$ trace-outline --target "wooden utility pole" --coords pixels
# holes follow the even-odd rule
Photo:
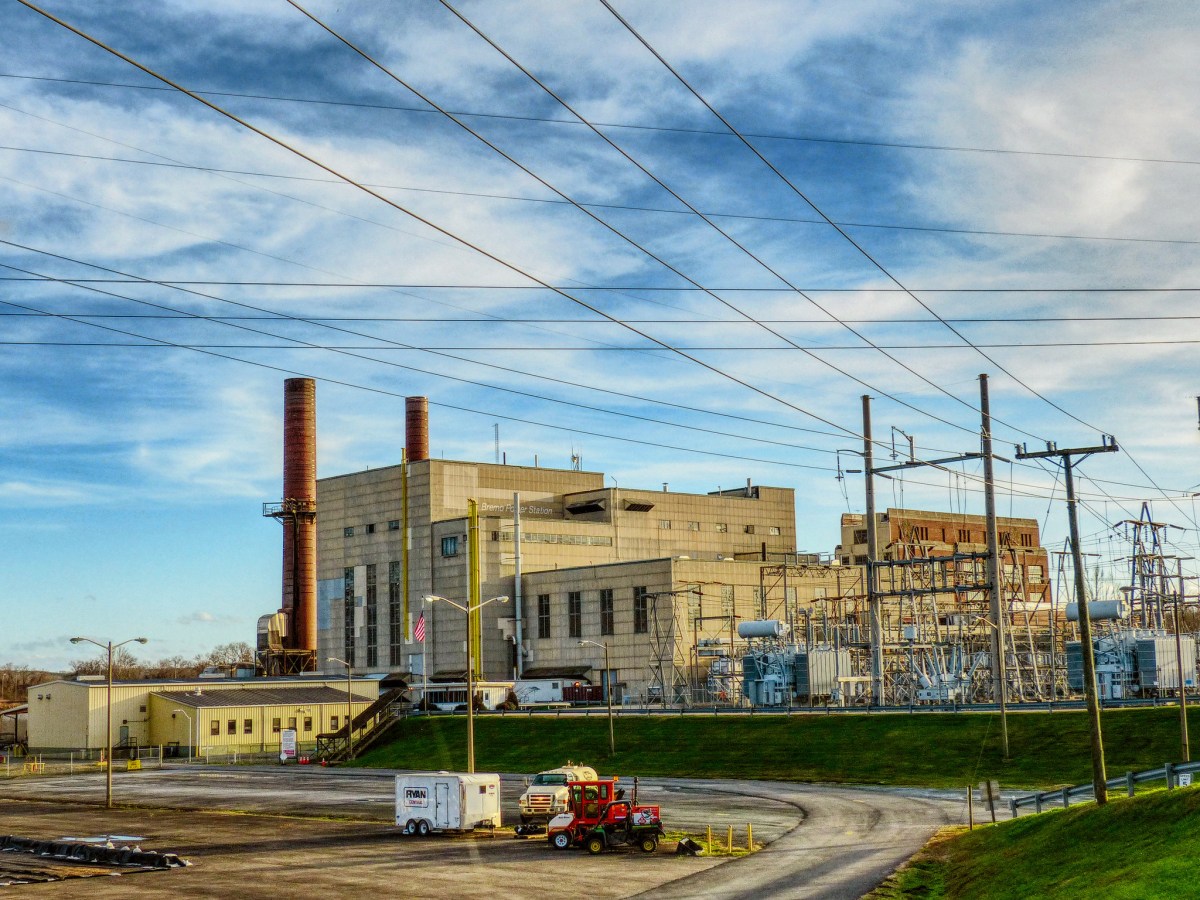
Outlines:
[[[874,486],[873,447],[871,424],[870,395],[862,395],[864,449],[865,519],[867,543],[866,590],[869,614],[872,690],[872,705],[879,707],[884,705],[883,645],[881,601],[876,588],[876,564],[878,556]]]
[[[990,603],[992,634],[994,696],[999,704],[1001,716],[1001,732],[1003,760],[1010,759],[1007,721],[1006,620],[1004,615],[996,515],[991,424],[987,374],[980,374],[981,434],[984,474],[988,580],[990,584]]]
[[[1049,442],[1045,451],[1030,453],[1022,446],[1017,447],[1016,459],[1058,458],[1064,469],[1071,548],[1074,566],[1075,586],[1081,643],[1084,686],[1090,725],[1090,738],[1093,769],[1093,786],[1096,802],[1101,805],[1107,802],[1106,775],[1095,667],[1094,649],[1080,542],[1072,457],[1077,456],[1084,458],[1096,453],[1115,452],[1119,449],[1114,438],[1106,435],[1102,446],[1061,450]]]

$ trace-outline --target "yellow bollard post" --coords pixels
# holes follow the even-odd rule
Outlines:
[[[748,822],[747,827],[747,852],[753,852],[754,848],[752,824]]]
[[[732,825],[728,826],[727,841],[727,849],[730,854],[733,850],[733,829]]]
[[[712,825],[707,826],[707,832],[706,851],[710,857],[713,851],[713,846]]]

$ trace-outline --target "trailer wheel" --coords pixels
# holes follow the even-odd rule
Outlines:
[[[656,835],[651,834],[643,836],[640,840],[639,846],[642,851],[646,853],[653,853],[657,851],[658,845],[658,840]]]
[[[552,836],[550,840],[551,844],[555,849],[564,850],[569,849],[571,842],[571,835],[566,831],[559,831]]]
[[[586,839],[584,844],[585,848],[589,854],[596,855],[602,853],[605,848],[605,842],[602,835],[595,834],[590,836]]]
[[[417,832],[419,836],[424,837],[428,836],[432,830],[429,821],[421,819],[417,824]]]
[[[403,834],[410,836],[415,835],[417,831],[417,821],[414,819],[409,819],[405,824],[403,828]]]

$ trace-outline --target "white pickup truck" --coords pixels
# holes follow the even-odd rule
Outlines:
[[[527,788],[519,799],[521,827],[545,825],[552,817],[569,809],[569,796],[567,784],[577,781],[595,781],[598,777],[594,768],[568,762],[566,765],[539,773],[527,782]]]

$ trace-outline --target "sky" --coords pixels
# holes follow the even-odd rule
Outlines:
[[[1195,575],[1200,317],[1200,134],[1199,7],[1189,2],[647,2],[640,0],[454,3],[135,2],[120,5],[44,0],[48,13],[241,120],[235,121],[15,0],[0,0],[0,594],[6,612],[0,662],[55,669],[83,656],[67,639],[149,637],[142,658],[196,655],[226,641],[253,641],[256,617],[279,606],[280,532],[260,507],[281,494],[282,379],[317,378],[319,477],[399,462],[405,395],[429,396],[433,456],[508,463],[601,471],[617,486],[703,492],[754,482],[796,489],[799,550],[832,553],[842,513],[863,510],[861,396],[870,395],[878,466],[913,444],[920,460],[979,452],[979,374],[989,375],[999,514],[1038,518],[1046,547],[1062,550],[1067,534],[1062,475],[1053,463],[1016,460],[1013,445],[1091,447],[1113,434],[1121,449],[1078,463],[1082,543],[1101,591],[1127,579],[1127,521],[1147,510]],[[983,513],[980,461],[878,477],[878,505]]]

